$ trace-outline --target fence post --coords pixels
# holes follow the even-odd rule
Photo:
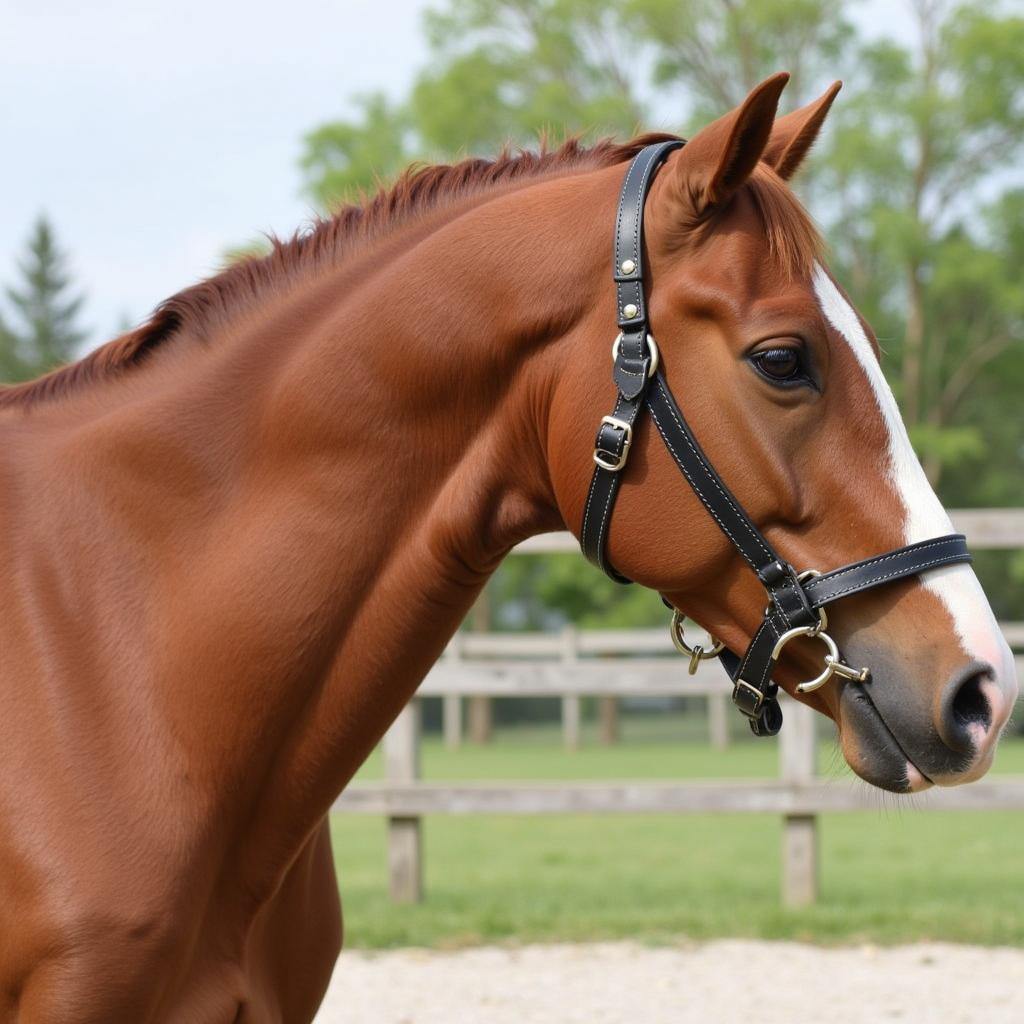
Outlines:
[[[783,827],[781,876],[781,895],[783,905],[790,908],[804,907],[815,903],[818,895],[818,851],[817,816],[813,814],[789,814],[784,816]],[[783,782],[800,784],[812,781],[815,775],[815,731],[816,713],[804,704],[789,699],[785,704],[785,724],[780,734],[780,758]]]
[[[396,903],[416,903],[422,901],[423,891],[422,841],[421,818],[413,816],[393,816],[388,818],[388,850],[390,898]],[[385,778],[391,784],[406,784],[419,779],[420,701],[414,698],[401,712],[384,737]]]
[[[463,732],[462,697],[458,694],[445,694],[442,699],[443,735],[445,748],[456,749],[461,748]],[[452,638],[445,652],[445,659],[451,661],[458,661],[461,657],[461,638],[457,632]]]
[[[710,745],[714,750],[726,750],[729,744],[729,711],[727,695],[723,693],[712,693],[707,696],[707,707]]]
[[[580,745],[580,727],[581,719],[580,696],[576,694],[562,695],[562,718],[563,740],[565,748],[572,751],[578,750]],[[572,666],[578,659],[578,632],[573,625],[565,625],[562,631],[561,638],[562,647],[561,656],[563,664]]]
[[[601,696],[598,701],[601,743],[605,745],[616,745],[620,739],[620,708],[618,696]]]
[[[492,699],[488,696],[476,695],[468,697],[468,737],[470,742],[477,745],[487,745],[493,738],[494,720]],[[488,632],[492,627],[492,616],[491,597],[489,589],[485,586],[481,591],[470,613],[470,629],[474,632]]]
[[[475,695],[467,698],[468,710],[468,734],[471,743],[478,745],[485,745],[491,742],[493,735],[493,711],[491,698],[487,696]]]

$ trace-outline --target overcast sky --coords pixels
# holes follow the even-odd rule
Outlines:
[[[0,15],[0,283],[15,279],[15,262],[36,215],[44,210],[52,219],[75,276],[89,297],[82,317],[95,344],[112,336],[124,320],[139,321],[162,299],[216,268],[225,249],[267,230],[287,235],[310,216],[297,165],[303,133],[320,123],[351,111],[351,96],[379,89],[400,96],[426,56],[418,23],[429,0],[294,0],[284,4],[205,0],[2,0]],[[869,26],[889,25],[893,0],[871,0],[863,16]]]

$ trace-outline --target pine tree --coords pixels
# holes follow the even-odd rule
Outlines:
[[[30,378],[72,359],[87,335],[78,327],[77,320],[83,301],[83,295],[69,297],[70,277],[66,269],[66,258],[57,245],[52,228],[45,215],[40,215],[32,229],[25,256],[18,265],[22,280],[20,286],[5,289],[16,324],[11,324],[0,318],[0,375],[9,380]]]
[[[18,339],[0,314],[0,382],[20,380],[27,376],[26,371],[17,355]]]

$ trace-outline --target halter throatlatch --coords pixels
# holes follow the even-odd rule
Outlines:
[[[827,629],[826,605],[838,599],[938,567],[971,560],[963,534],[953,534],[917,543],[825,573],[809,570],[798,572],[778,555],[715,470],[694,437],[669,388],[662,369],[660,355],[650,331],[643,287],[643,216],[645,199],[655,172],[670,152],[686,144],[680,139],[645,146],[630,163],[620,197],[614,241],[614,275],[619,333],[613,347],[613,378],[618,392],[612,414],[601,419],[593,455],[595,468],[584,510],[580,542],[586,556],[618,583],[631,582],[613,568],[605,552],[609,524],[639,415],[646,408],[674,461],[706,509],[764,586],[770,600],[761,624],[741,658],[716,641],[710,650],[688,645],[683,638],[681,614],[675,609],[671,631],[676,647],[689,656],[691,673],[703,659],[718,656],[733,681],[733,700],[757,735],[774,735],[781,728],[782,716],[772,675],[785,646],[796,638],[814,638],[824,644],[823,671],[796,689],[806,693],[826,684],[834,675],[864,683],[870,670],[846,665]]]

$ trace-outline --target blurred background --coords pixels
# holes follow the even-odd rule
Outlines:
[[[927,473],[948,508],[1024,509],[1024,2],[923,0],[387,0],[294,0],[285,7],[195,0],[142,5],[124,0],[6,0],[0,32],[0,113],[5,153],[0,205],[0,379],[25,379],[82,353],[145,318],[157,302],[229,261],[261,252],[265,233],[291,234],[316,214],[358,199],[414,161],[446,161],[578,134],[589,140],[662,128],[686,135],[739,102],[751,86],[777,69],[792,72],[784,109],[807,103],[838,77],[846,83],[811,161],[795,186],[829,241],[831,265],[879,336],[885,366]],[[913,814],[877,794],[876,810],[822,818],[822,899],[799,910],[780,908],[776,886],[738,878],[731,866],[751,848],[765,851],[767,870],[778,870],[782,818],[765,815],[436,819],[427,828],[427,902],[397,911],[387,902],[386,827],[382,819],[337,817],[338,854],[352,943],[451,943],[509,936],[551,938],[732,934],[888,940],[926,936],[1024,943],[1019,812]],[[739,721],[723,726],[705,695],[644,697],[586,696],[569,706],[558,695],[448,701],[446,741],[441,697],[423,699],[422,776],[429,780],[777,777],[776,747],[747,738]],[[655,594],[613,585],[573,553],[514,556],[496,574],[464,630],[482,634],[662,627],[665,613]],[[1024,554],[1019,543],[977,553],[979,573],[1002,622],[1024,623]],[[1024,772],[1024,741],[1007,742],[996,770]],[[842,776],[841,760],[824,739],[815,770]],[[362,778],[382,778],[385,761],[377,754]]]

